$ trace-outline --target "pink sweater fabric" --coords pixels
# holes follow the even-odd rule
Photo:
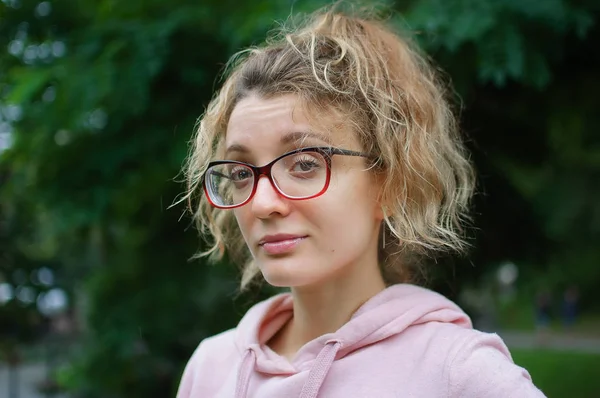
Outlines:
[[[262,397],[341,398],[373,397],[380,398],[423,397],[544,397],[543,393],[534,386],[527,371],[513,363],[509,352],[502,340],[495,334],[489,334],[474,330],[470,320],[460,308],[444,297],[432,291],[411,285],[393,285],[362,305],[347,323],[334,333],[327,334],[305,344],[298,352],[292,362],[278,355],[264,344],[293,316],[293,303],[290,294],[277,295],[252,307],[243,318],[237,328],[206,339],[200,344],[187,365],[176,398],[202,398],[207,397],[230,398]]]

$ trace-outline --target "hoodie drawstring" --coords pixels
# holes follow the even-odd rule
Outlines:
[[[256,360],[256,355],[252,349],[247,349],[246,351],[239,370],[235,393],[235,398],[246,398],[248,390],[250,379],[251,374]]]
[[[331,342],[327,343],[315,359],[315,364],[309,372],[308,379],[304,385],[300,394],[299,398],[316,398],[320,388],[328,373],[335,359],[337,353],[342,343],[335,341]]]

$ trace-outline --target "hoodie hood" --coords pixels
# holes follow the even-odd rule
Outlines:
[[[333,363],[354,351],[401,333],[409,327],[430,322],[450,323],[466,328],[473,328],[470,319],[459,307],[443,296],[429,290],[412,285],[400,284],[389,287],[366,302],[354,313],[350,320],[334,333],[326,334],[305,344],[297,353],[292,363],[275,353],[265,344],[293,316],[293,300],[289,293],[278,295],[252,308],[244,317],[237,328],[236,345],[243,357],[237,381],[236,397],[245,397],[252,371],[273,375],[292,374],[309,369],[309,376],[300,396],[304,398],[316,397],[319,389]]]

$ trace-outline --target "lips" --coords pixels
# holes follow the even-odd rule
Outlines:
[[[274,235],[268,235],[263,237],[259,242],[259,246],[261,246],[265,244],[266,243],[275,243],[290,240],[305,238],[307,236],[305,235],[304,235],[282,234],[278,234]]]
[[[281,254],[285,254],[290,252],[298,246],[308,235],[279,234],[276,235],[268,235],[264,237],[259,241],[258,245],[265,250],[268,254],[274,255]]]

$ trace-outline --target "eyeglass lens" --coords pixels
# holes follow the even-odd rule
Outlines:
[[[324,156],[318,152],[301,152],[288,154],[273,164],[271,171],[272,181],[280,193],[289,198],[294,199],[308,198],[320,194],[327,182],[328,164]],[[224,163],[210,167],[206,174],[206,183],[207,191],[212,202],[219,206],[236,206],[248,200],[254,191],[255,180],[256,176],[252,168],[241,164],[233,163]]]

